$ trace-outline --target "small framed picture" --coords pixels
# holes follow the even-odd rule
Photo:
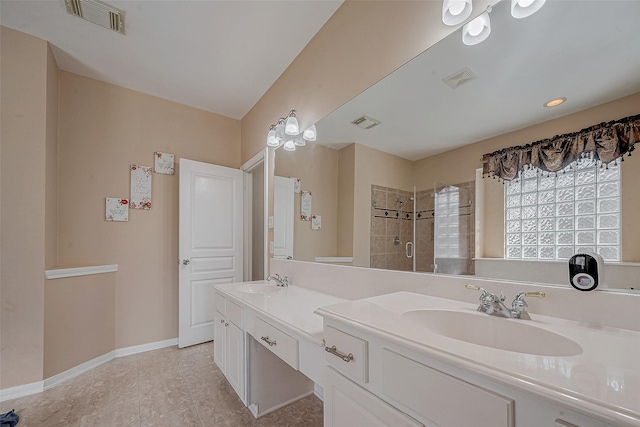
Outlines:
[[[321,229],[321,216],[319,215],[312,215],[311,218],[311,226],[312,230],[316,230],[316,231]]]
[[[128,221],[129,202],[128,199],[122,198],[116,198],[106,197],[106,212],[105,221],[117,221],[124,222]]]
[[[160,174],[165,174],[174,175],[174,154],[159,152],[154,152],[154,172]]]
[[[312,195],[310,191],[303,190],[301,193],[301,206],[300,219],[306,221],[310,221],[312,213]]]

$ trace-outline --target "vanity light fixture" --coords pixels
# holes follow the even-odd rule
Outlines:
[[[276,124],[270,125],[267,135],[267,145],[271,147],[278,147],[282,144],[286,151],[295,151],[296,146],[302,146],[306,145],[306,141],[315,141],[317,137],[317,132],[315,124],[310,126],[301,133],[300,130],[295,110],[291,110],[286,117],[281,117]]]
[[[470,46],[478,44],[485,40],[489,35],[491,31],[491,25],[489,15],[492,6],[488,6],[486,11],[463,26],[462,35],[463,43]],[[448,25],[455,25],[461,23],[471,15],[471,0],[466,1],[460,0],[443,0],[443,13],[442,18],[444,23]],[[515,18],[524,18],[533,14],[542,8],[546,0],[511,0],[511,15]]]
[[[472,0],[443,0],[442,20],[446,25],[453,26],[457,25],[465,21],[470,15],[472,11]]]
[[[296,146],[305,146],[306,144],[306,142],[302,135],[299,134],[299,135],[294,136],[293,141]]]
[[[285,129],[285,133],[288,135],[298,135],[300,132],[298,122],[295,114],[295,110],[291,110],[286,121]]]
[[[313,125],[312,125],[303,132],[303,138],[308,141],[315,141],[317,136],[317,133],[315,124]]]
[[[543,104],[544,107],[555,107],[565,102],[568,99],[565,97],[561,97],[549,101]]]
[[[276,147],[280,145],[280,141],[277,139],[276,134],[276,125],[271,125],[267,136],[267,145],[272,147]]]
[[[529,16],[533,14],[539,10],[544,4],[547,0],[511,0],[511,15],[515,18],[524,18]]]
[[[491,34],[491,25],[489,15],[491,11],[490,5],[485,12],[478,16],[468,23],[463,26],[462,35],[463,44],[470,46],[478,44],[485,40]]]

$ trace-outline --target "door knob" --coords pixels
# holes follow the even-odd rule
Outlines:
[[[190,264],[190,260],[188,259],[183,259],[182,262],[183,265],[188,265]]]

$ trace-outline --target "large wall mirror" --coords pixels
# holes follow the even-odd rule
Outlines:
[[[640,114],[640,33],[637,29],[640,1],[549,1],[535,14],[522,20],[511,17],[507,0],[496,5],[490,13],[492,31],[488,39],[476,46],[465,46],[458,30],[317,123],[318,140],[291,152],[276,150],[275,176],[299,179],[300,189],[312,192],[312,213],[321,217],[320,229],[312,229],[311,222],[300,220],[301,195],[295,193],[286,210],[293,209],[293,245],[288,256],[305,261],[326,261],[364,267],[452,274],[468,274],[556,284],[567,283],[566,262],[529,261],[505,260],[505,189],[497,180],[483,179],[479,171],[482,154],[506,147],[526,144],[559,134],[574,132],[601,122]],[[640,270],[640,257],[639,192],[634,188],[640,180],[640,157],[632,156],[621,165],[620,261],[607,284],[610,288],[638,287],[632,282]],[[544,102],[566,96],[566,102],[554,108],[543,107]]]

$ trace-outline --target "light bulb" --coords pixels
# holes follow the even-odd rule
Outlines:
[[[489,15],[490,9],[489,7],[487,11],[477,17],[465,25],[464,24],[462,35],[463,43],[467,45],[475,45],[485,40],[491,32],[491,27]]]
[[[472,0],[443,0],[442,18],[443,22],[447,25],[453,26],[461,23],[469,17],[472,11]]]
[[[458,2],[451,6],[448,10],[450,14],[456,16],[460,14],[464,9],[466,5],[464,2]]]
[[[306,145],[306,141],[303,139],[302,135],[296,135],[293,140],[295,145],[298,146],[304,146]]]
[[[303,132],[303,138],[308,141],[315,141],[317,137],[316,125],[312,125]]]
[[[529,16],[533,14],[539,10],[544,4],[546,0],[511,0],[511,13],[513,17],[518,18],[524,18]]]
[[[279,146],[279,142],[276,137],[275,125],[274,127],[272,124],[272,126],[268,133],[267,138],[267,145],[270,146],[275,147]]]
[[[483,23],[476,19],[474,19],[474,20],[470,22],[467,28],[468,32],[470,35],[475,37],[479,35],[482,31],[484,27]]]
[[[285,133],[288,135],[296,135],[300,133],[298,122],[295,116],[295,110],[292,110],[289,115],[289,116],[286,121],[285,129]]]
[[[293,140],[289,139],[291,140],[287,140],[283,146],[284,150],[287,151],[295,151],[296,147]]]

